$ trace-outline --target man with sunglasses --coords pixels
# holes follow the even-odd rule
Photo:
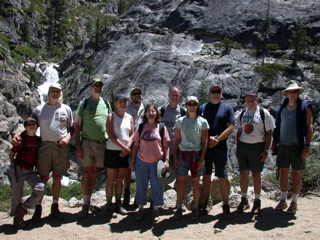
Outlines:
[[[290,164],[292,169],[292,189],[293,195],[291,203],[287,211],[288,214],[294,215],[298,209],[297,204],[298,197],[300,193],[302,184],[301,179],[301,172],[305,167],[305,158],[309,155],[310,147],[310,143],[312,139],[313,131],[313,113],[311,105],[306,101],[299,98],[304,89],[298,85],[295,81],[290,80],[286,89],[281,92],[286,98],[281,105],[276,118],[276,128],[274,129],[273,136],[272,152],[277,155],[276,165],[280,170],[280,181],[281,199],[279,203],[276,207],[276,210],[281,211],[285,210],[288,207],[287,200],[288,183]]]
[[[88,216],[89,210],[94,211],[100,210],[97,207],[90,205],[90,200],[96,181],[99,168],[104,168],[104,156],[106,144],[106,141],[108,137],[106,130],[106,121],[110,110],[108,106],[109,104],[105,102],[101,95],[103,88],[103,82],[98,78],[93,78],[90,83],[89,88],[90,88],[91,96],[85,99],[80,102],[76,113],[75,124],[76,155],[78,159],[78,165],[82,167],[83,171],[82,182],[83,208],[79,213],[79,218],[85,218]],[[82,135],[82,140],[79,139]]]
[[[229,193],[228,169],[227,146],[227,139],[232,133],[234,129],[234,112],[231,106],[221,101],[222,97],[222,88],[218,85],[215,84],[210,86],[209,93],[210,102],[204,103],[201,107],[202,116],[208,121],[210,127],[209,131],[208,146],[205,158],[205,172],[203,178],[203,186],[205,198],[205,206],[200,207],[201,212],[206,214],[210,212],[212,208],[211,191],[211,185],[212,165],[214,162],[215,168],[215,176],[219,178],[220,191],[223,199],[223,214],[225,219],[230,219]]]
[[[135,87],[131,89],[130,94],[131,102],[129,103],[128,104],[126,108],[126,112],[132,116],[134,121],[134,130],[136,130],[141,122],[142,122],[142,118],[144,111],[144,105],[142,102],[143,98],[142,89],[139,87]],[[131,170],[129,167],[128,169],[124,179],[124,193],[123,206],[129,206],[130,200],[130,194],[131,174]]]

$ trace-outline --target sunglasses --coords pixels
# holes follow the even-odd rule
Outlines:
[[[293,94],[298,93],[298,90],[293,90],[295,91],[287,91],[288,93]]]
[[[195,103],[188,103],[185,105],[190,106],[197,106],[199,104]]]
[[[140,92],[135,92],[137,93],[133,93],[130,95],[137,96],[138,95],[142,95],[142,93]]]
[[[209,91],[213,94],[221,94],[221,91]]]
[[[91,87],[96,89],[100,89],[104,86],[102,85],[93,85]]]
[[[36,124],[34,123],[30,123],[25,126],[36,126]]]

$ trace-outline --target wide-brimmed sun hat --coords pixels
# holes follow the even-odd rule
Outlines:
[[[163,168],[164,166],[164,162],[161,160],[159,160],[157,166],[157,174],[159,183],[163,185],[166,185],[172,182],[176,179],[176,169],[172,166],[170,164],[169,168],[165,169]]]
[[[285,91],[292,90],[298,90],[300,95],[303,91],[304,93],[304,88],[298,86],[298,85],[294,80],[290,80],[289,82],[288,80],[287,87],[286,89],[282,91],[282,95],[287,96],[287,92]]]

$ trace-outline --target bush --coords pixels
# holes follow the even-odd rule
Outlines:
[[[310,191],[319,190],[320,182],[320,163],[319,159],[320,155],[320,146],[319,146],[315,149],[310,148],[311,153],[306,159],[306,165],[305,169],[301,172],[302,186],[302,191],[300,192],[306,192]]]
[[[288,66],[279,64],[263,64],[265,65],[257,66],[253,70],[257,73],[262,77],[262,81],[273,80],[277,77],[280,71],[283,72],[289,72],[290,70],[290,68]]]
[[[82,192],[81,183],[75,182],[73,182],[67,186],[62,186],[61,188],[61,192],[60,197],[68,201],[73,197],[77,198],[78,200],[82,199]]]

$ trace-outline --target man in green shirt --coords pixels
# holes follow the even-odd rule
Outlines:
[[[98,78],[93,78],[89,87],[90,87],[91,96],[85,99],[80,102],[76,113],[75,124],[76,155],[78,159],[78,165],[83,168],[82,185],[83,203],[83,207],[79,214],[79,218],[86,218],[88,214],[89,210],[94,211],[95,209],[90,203],[91,196],[96,182],[99,167],[104,167],[104,156],[106,141],[108,137],[106,130],[106,125],[107,117],[109,113],[109,109],[106,102],[100,97],[104,83]],[[80,136],[82,136],[82,140],[80,140]]]

